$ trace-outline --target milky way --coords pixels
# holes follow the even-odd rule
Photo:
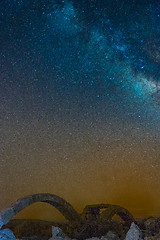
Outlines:
[[[73,204],[79,212],[86,204],[103,203],[113,203],[122,205],[138,216],[144,216],[149,214],[160,215],[159,171],[160,167],[160,22],[160,1],[130,0],[74,0],[70,1],[36,0],[2,0],[0,4],[1,45],[0,102],[0,167],[1,171],[0,178],[0,209],[18,198],[37,192],[48,192],[62,196]],[[52,214],[40,205],[38,210],[31,209],[25,212],[23,217],[28,217],[53,219],[54,211]]]

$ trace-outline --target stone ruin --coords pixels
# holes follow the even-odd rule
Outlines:
[[[59,196],[47,193],[41,193],[39,194],[35,194],[19,199],[4,209],[0,213],[0,229],[4,227],[13,217],[25,208],[36,202],[44,202],[49,204],[56,208],[68,221],[68,225],[63,230],[68,237],[79,239],[84,239],[92,237],[100,237],[109,230],[114,230],[121,231],[116,224],[112,222],[112,218],[115,214],[119,216],[122,220],[127,230],[128,230],[131,224],[136,222],[131,213],[126,209],[122,207],[117,205],[107,204],[100,204],[90,205],[86,206],[80,215],[69,203]]]

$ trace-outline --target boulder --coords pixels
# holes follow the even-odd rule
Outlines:
[[[16,240],[16,238],[13,233],[10,229],[2,229],[4,230],[0,230],[0,240]]]
[[[157,219],[153,217],[149,217],[144,223],[145,229],[146,229],[148,233],[152,235],[155,234],[157,229],[156,230],[157,226]]]
[[[58,227],[56,227],[52,226],[52,237],[48,239],[51,240],[70,240],[70,238],[64,234],[62,230]]]
[[[143,235],[141,231],[137,225],[133,222],[131,225],[129,230],[126,235],[125,240],[139,240],[142,236]]]

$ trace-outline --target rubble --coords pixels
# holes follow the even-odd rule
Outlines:
[[[147,234],[151,236],[156,235],[154,234],[158,233],[159,228],[157,219],[156,219],[153,217],[149,217],[144,223],[144,227],[145,229]]]
[[[52,237],[48,239],[51,240],[69,240],[72,238],[70,238],[64,234],[62,230],[58,227],[54,227],[53,225],[52,230]]]
[[[132,223],[130,228],[126,235],[125,240],[140,240],[138,239],[142,238],[143,235],[141,231],[138,226],[134,223]]]
[[[101,240],[120,240],[118,236],[114,233],[111,231],[109,231],[106,235],[101,237]]]

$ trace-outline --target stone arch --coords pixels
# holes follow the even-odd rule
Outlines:
[[[44,202],[49,204],[56,208],[65,218],[71,222],[74,222],[81,223],[81,218],[80,216],[74,208],[66,201],[62,198],[56,195],[51,194],[47,193],[38,193],[40,194],[35,194],[27,196],[28,197],[21,198],[16,201],[4,209],[0,212],[0,228],[2,228],[2,226],[8,223],[14,216],[27,207],[34,203],[39,202]]]
[[[82,219],[87,220],[98,220],[102,222],[104,222],[112,219],[112,217],[116,214],[123,220],[128,224],[129,224],[136,221],[135,220],[131,213],[126,209],[118,205],[106,204],[97,204],[93,205],[87,205],[84,209],[81,215]],[[100,209],[107,209],[105,210],[104,210],[100,215]]]
[[[124,222],[126,222],[127,225],[129,225],[133,222],[135,222],[135,220],[131,213],[126,209],[118,205],[110,205],[106,210],[101,213],[100,218],[101,221],[104,222],[107,220],[111,220],[114,215],[118,215]]]

